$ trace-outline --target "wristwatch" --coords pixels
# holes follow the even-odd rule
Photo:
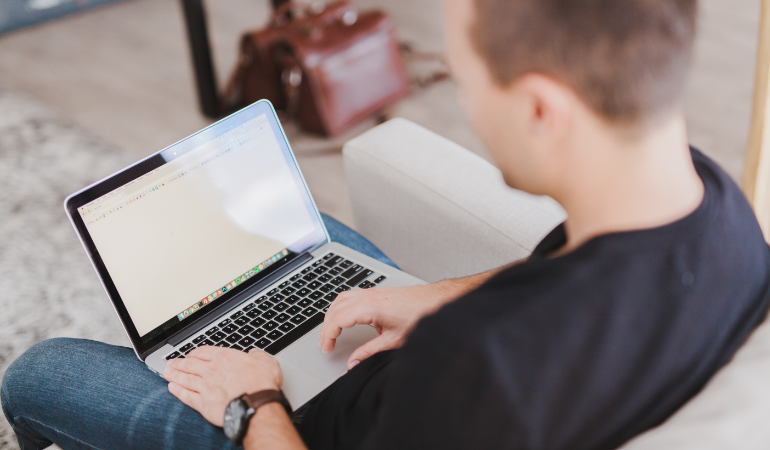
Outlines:
[[[273,402],[278,402],[283,406],[289,416],[292,414],[292,409],[288,401],[282,392],[278,390],[265,390],[250,394],[244,394],[231,401],[225,410],[223,427],[225,434],[235,447],[240,447],[247,433],[251,417],[255,414],[258,408],[266,404]]]

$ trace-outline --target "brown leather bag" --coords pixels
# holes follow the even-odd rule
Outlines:
[[[375,11],[359,14],[348,2],[328,4],[323,11],[306,10],[292,19],[287,19],[284,11],[279,8],[269,28],[245,36],[242,42],[241,62],[226,92],[225,100],[230,108],[246,105],[261,98],[267,98],[279,109],[286,110],[308,131],[333,136],[341,133],[365,119],[378,114],[409,93],[409,83],[392,22],[384,12]]]
[[[286,100],[282,83],[280,69],[275,67],[270,47],[294,33],[300,33],[307,29],[322,26],[326,23],[341,19],[347,11],[355,11],[353,6],[343,1],[323,5],[323,10],[318,6],[301,9],[293,2],[289,2],[274,11],[271,20],[266,28],[244,34],[240,42],[238,63],[222,95],[222,110],[226,113],[239,109],[263,98],[270,100],[276,109],[281,110],[286,109]],[[296,16],[298,12],[302,13],[301,17]]]

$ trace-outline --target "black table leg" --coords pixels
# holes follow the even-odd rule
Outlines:
[[[200,106],[204,115],[211,118],[218,118],[220,114],[219,96],[218,96],[216,79],[214,71],[209,41],[203,0],[181,0],[184,14],[192,58]]]

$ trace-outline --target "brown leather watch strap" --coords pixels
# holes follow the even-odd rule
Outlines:
[[[281,404],[291,417],[292,409],[288,401],[281,391],[275,390],[264,390],[251,394],[245,395],[242,397],[249,407],[256,412],[258,408],[268,403],[277,402]]]

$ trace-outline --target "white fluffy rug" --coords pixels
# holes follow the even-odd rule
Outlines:
[[[30,99],[0,86],[0,378],[15,358],[35,343],[48,338],[66,336],[92,339],[115,344],[128,345],[128,341],[88,259],[65,215],[62,204],[67,195],[133,162],[128,155],[93,138],[61,119]],[[0,450],[18,449],[16,439],[4,417],[0,413]]]

